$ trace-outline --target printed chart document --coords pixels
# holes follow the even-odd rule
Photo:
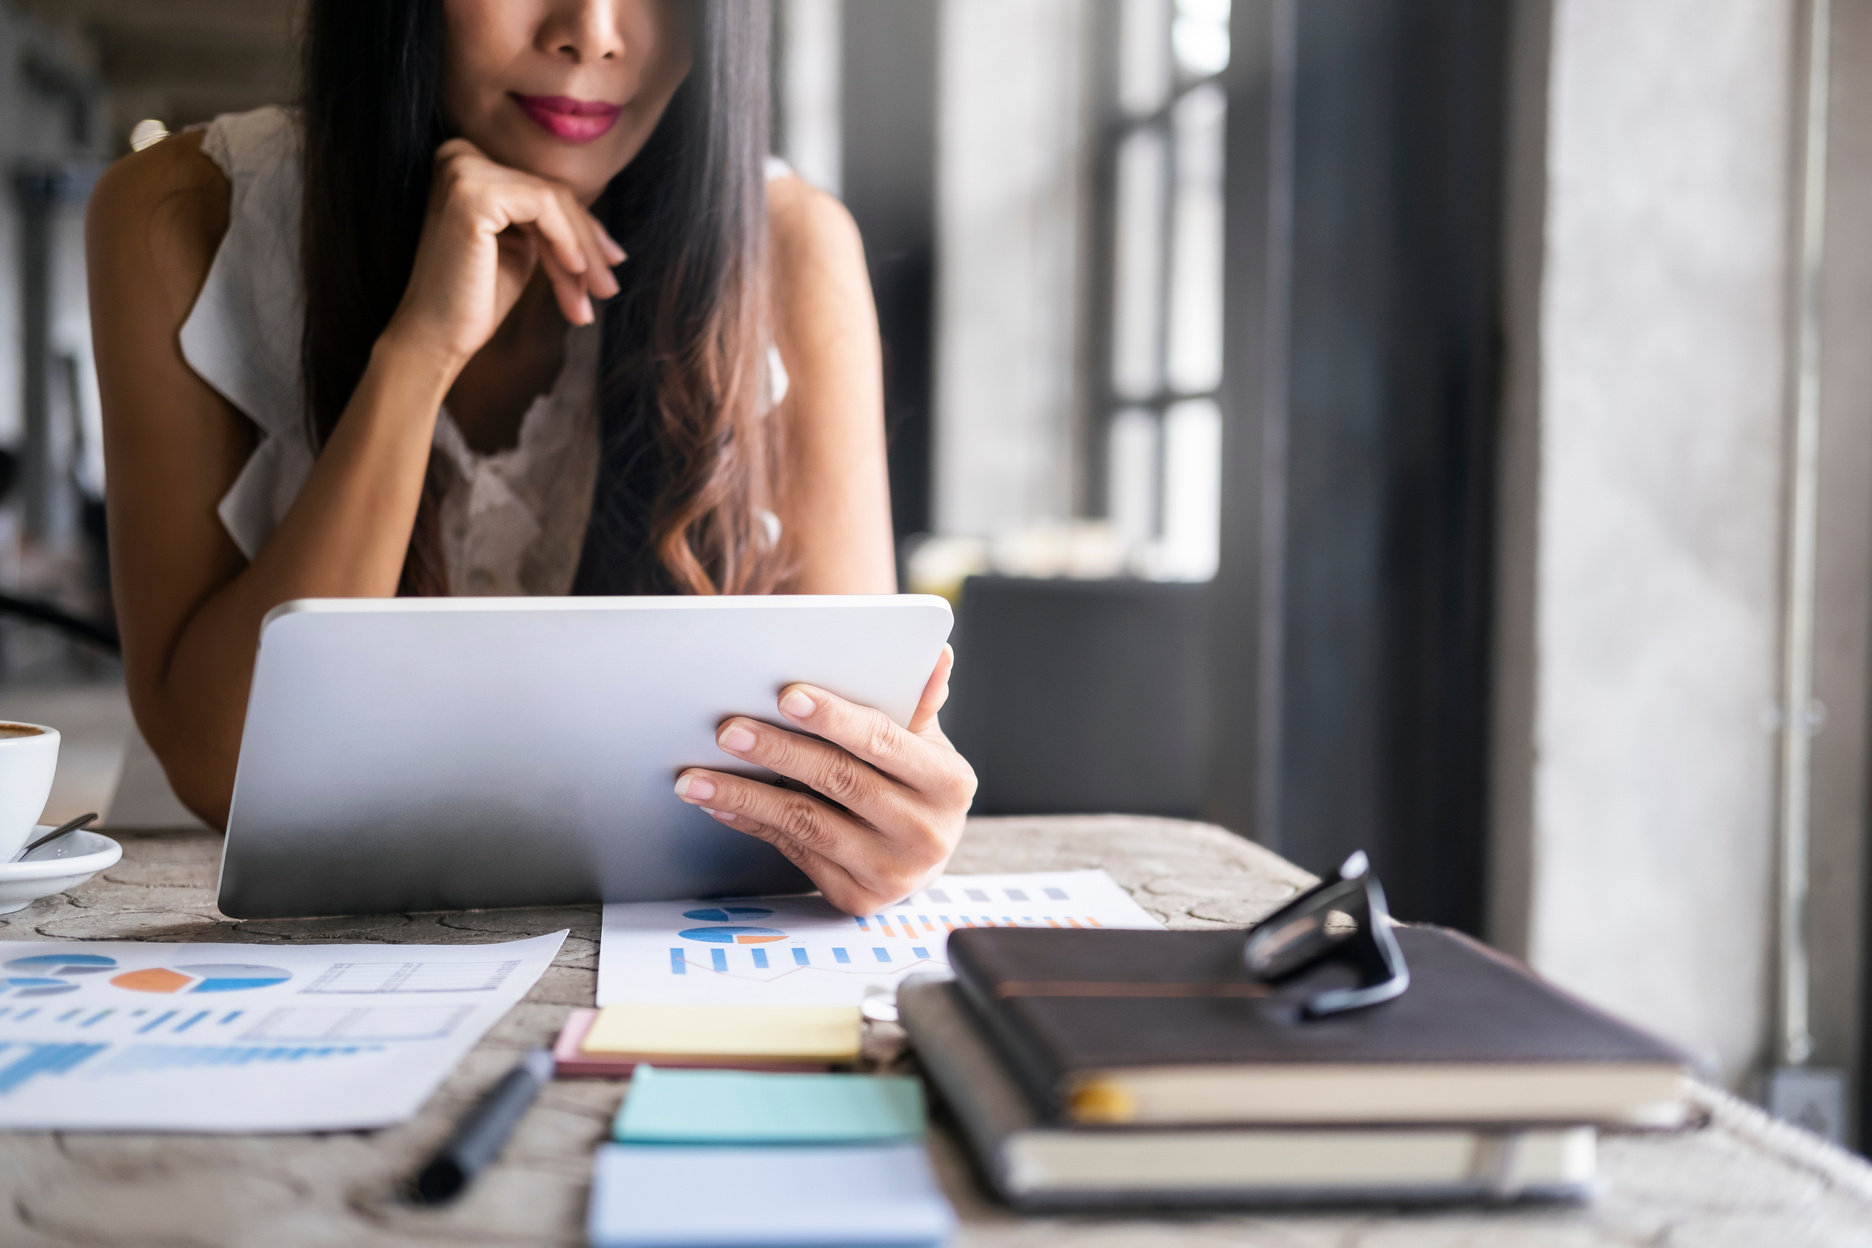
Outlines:
[[[891,992],[909,974],[947,968],[946,942],[949,931],[972,926],[1161,928],[1162,924],[1140,907],[1102,870],[946,877],[883,913],[847,916],[818,896],[611,904],[604,907],[597,1004],[780,1005],[857,1006],[873,991]]]
[[[112,942],[0,942],[0,1129],[76,1129],[221,1132],[281,1132],[376,1127],[410,1119],[459,1059],[528,991],[554,959],[567,933],[526,940],[476,945],[285,945]]]

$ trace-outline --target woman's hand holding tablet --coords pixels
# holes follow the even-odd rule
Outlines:
[[[791,684],[779,695],[778,710],[800,733],[748,718],[734,717],[721,724],[716,740],[722,751],[810,787],[812,794],[718,771],[690,767],[677,777],[676,794],[727,825],[771,844],[808,875],[829,901],[850,914],[867,913],[907,896],[941,873],[959,840],[977,783],[972,769],[945,737],[936,718],[947,696],[954,651],[946,644],[908,726],[900,727],[881,711],[859,706],[811,685]]]

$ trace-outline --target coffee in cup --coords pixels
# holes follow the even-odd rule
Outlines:
[[[45,726],[0,720],[0,865],[11,861],[28,841],[49,798],[55,774],[60,737],[56,730]]]

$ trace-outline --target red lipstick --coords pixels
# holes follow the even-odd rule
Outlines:
[[[615,123],[622,110],[622,106],[600,101],[586,101],[560,96],[511,93],[511,97],[535,123],[559,139],[574,143],[590,142],[605,134]]]

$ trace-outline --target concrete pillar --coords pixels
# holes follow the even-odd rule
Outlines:
[[[1552,0],[1539,293],[1511,328],[1511,367],[1502,582],[1511,598],[1502,615],[1493,934],[1558,982],[1688,1047],[1736,1084],[1760,1056],[1768,1032],[1773,874],[1774,742],[1767,716],[1776,699],[1795,14],[1795,0]]]
[[[836,196],[842,191],[842,69],[841,65],[843,0],[785,0],[776,10],[776,36],[780,45],[778,58],[778,150],[803,179]]]
[[[939,268],[935,453],[935,520],[937,531],[977,535],[1072,514],[1075,452],[1076,371],[1082,207],[1086,146],[1081,67],[1091,9],[1080,0],[945,0],[941,25],[938,137],[938,224]]]

